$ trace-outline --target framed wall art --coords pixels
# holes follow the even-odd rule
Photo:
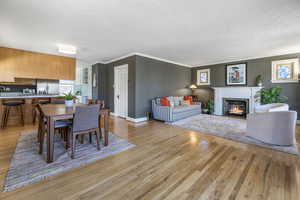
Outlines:
[[[285,59],[287,60],[282,60],[272,61],[272,83],[285,83],[298,82],[299,80],[299,59]]]
[[[210,69],[204,69],[202,70],[197,70],[197,85],[201,86],[202,85],[210,85]]]
[[[226,65],[226,85],[230,86],[231,85],[247,85],[247,64],[245,63],[241,63],[239,64],[234,64]]]

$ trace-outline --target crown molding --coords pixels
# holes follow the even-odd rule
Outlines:
[[[132,56],[139,56],[148,58],[160,61],[169,63],[177,65],[186,67],[190,68],[195,67],[190,65],[189,65],[173,61],[166,59],[153,56],[141,53],[135,52],[134,53],[130,53],[113,59],[103,62],[98,62],[96,63],[105,64],[110,64],[110,63],[118,61]]]
[[[300,53],[300,52],[296,52],[292,51],[279,54],[281,53],[273,54],[266,54],[258,56],[250,57],[246,57],[238,59],[232,59],[224,60],[216,62],[200,64],[195,65],[192,67],[203,67],[213,65],[222,64],[238,62],[252,60],[266,58],[271,57],[282,56],[286,56],[292,54],[296,54]]]
[[[136,52],[132,53],[131,53],[112,59],[107,61],[97,62],[93,63],[95,64],[99,63],[100,64],[108,64],[133,56],[139,56],[148,58],[156,60],[173,64],[190,68],[201,67],[213,65],[228,63],[232,63],[237,62],[250,60],[257,59],[265,58],[269,57],[282,56],[292,54],[296,54],[300,52],[287,52],[280,54],[281,53],[275,54],[267,54],[259,56],[251,57],[246,57],[238,59],[232,59],[224,60],[216,62],[202,64],[192,65],[185,64],[173,61],[166,59],[153,56],[142,53]]]
[[[141,53],[135,53],[135,55],[144,57],[156,60],[165,62],[177,65],[186,67],[191,68],[195,66],[190,65],[177,62],[166,59],[153,56]]]
[[[109,64],[113,62],[114,62],[127,58],[135,55],[135,53],[128,53],[130,54],[126,54],[122,56],[115,58],[112,59],[107,61],[101,62],[104,64]]]

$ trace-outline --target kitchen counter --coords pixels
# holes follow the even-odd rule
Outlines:
[[[60,96],[58,95],[21,95],[3,96],[0,95],[0,99],[23,99],[38,98],[55,98]]]
[[[4,110],[3,102],[8,101],[12,101],[15,99],[23,99],[24,101],[24,105],[22,106],[25,124],[32,124],[33,120],[33,109],[35,109],[33,102],[34,99],[50,99],[50,101],[59,97],[59,95],[30,95],[16,94],[16,93],[9,95],[11,94],[2,94],[4,93],[0,94],[0,116],[1,122],[0,120],[1,124],[3,120],[3,108]],[[21,119],[20,111],[15,108],[12,108],[9,114],[7,126],[20,126],[20,117]]]

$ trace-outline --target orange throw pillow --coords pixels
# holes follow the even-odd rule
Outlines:
[[[161,98],[160,101],[161,105],[164,106],[170,106],[170,104],[169,100],[165,97],[163,98]]]
[[[191,105],[193,101],[192,96],[184,96],[184,100],[186,100],[190,102]]]

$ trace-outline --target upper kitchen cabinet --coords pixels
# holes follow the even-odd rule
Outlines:
[[[15,68],[15,67],[12,63],[12,57],[17,57],[16,52],[10,51],[6,51],[5,48],[0,47],[0,81],[3,82],[14,82]]]
[[[76,59],[68,57],[39,53],[27,51],[8,48],[0,47],[0,82],[13,82],[15,78],[45,79],[66,80],[75,80],[75,73]]]

